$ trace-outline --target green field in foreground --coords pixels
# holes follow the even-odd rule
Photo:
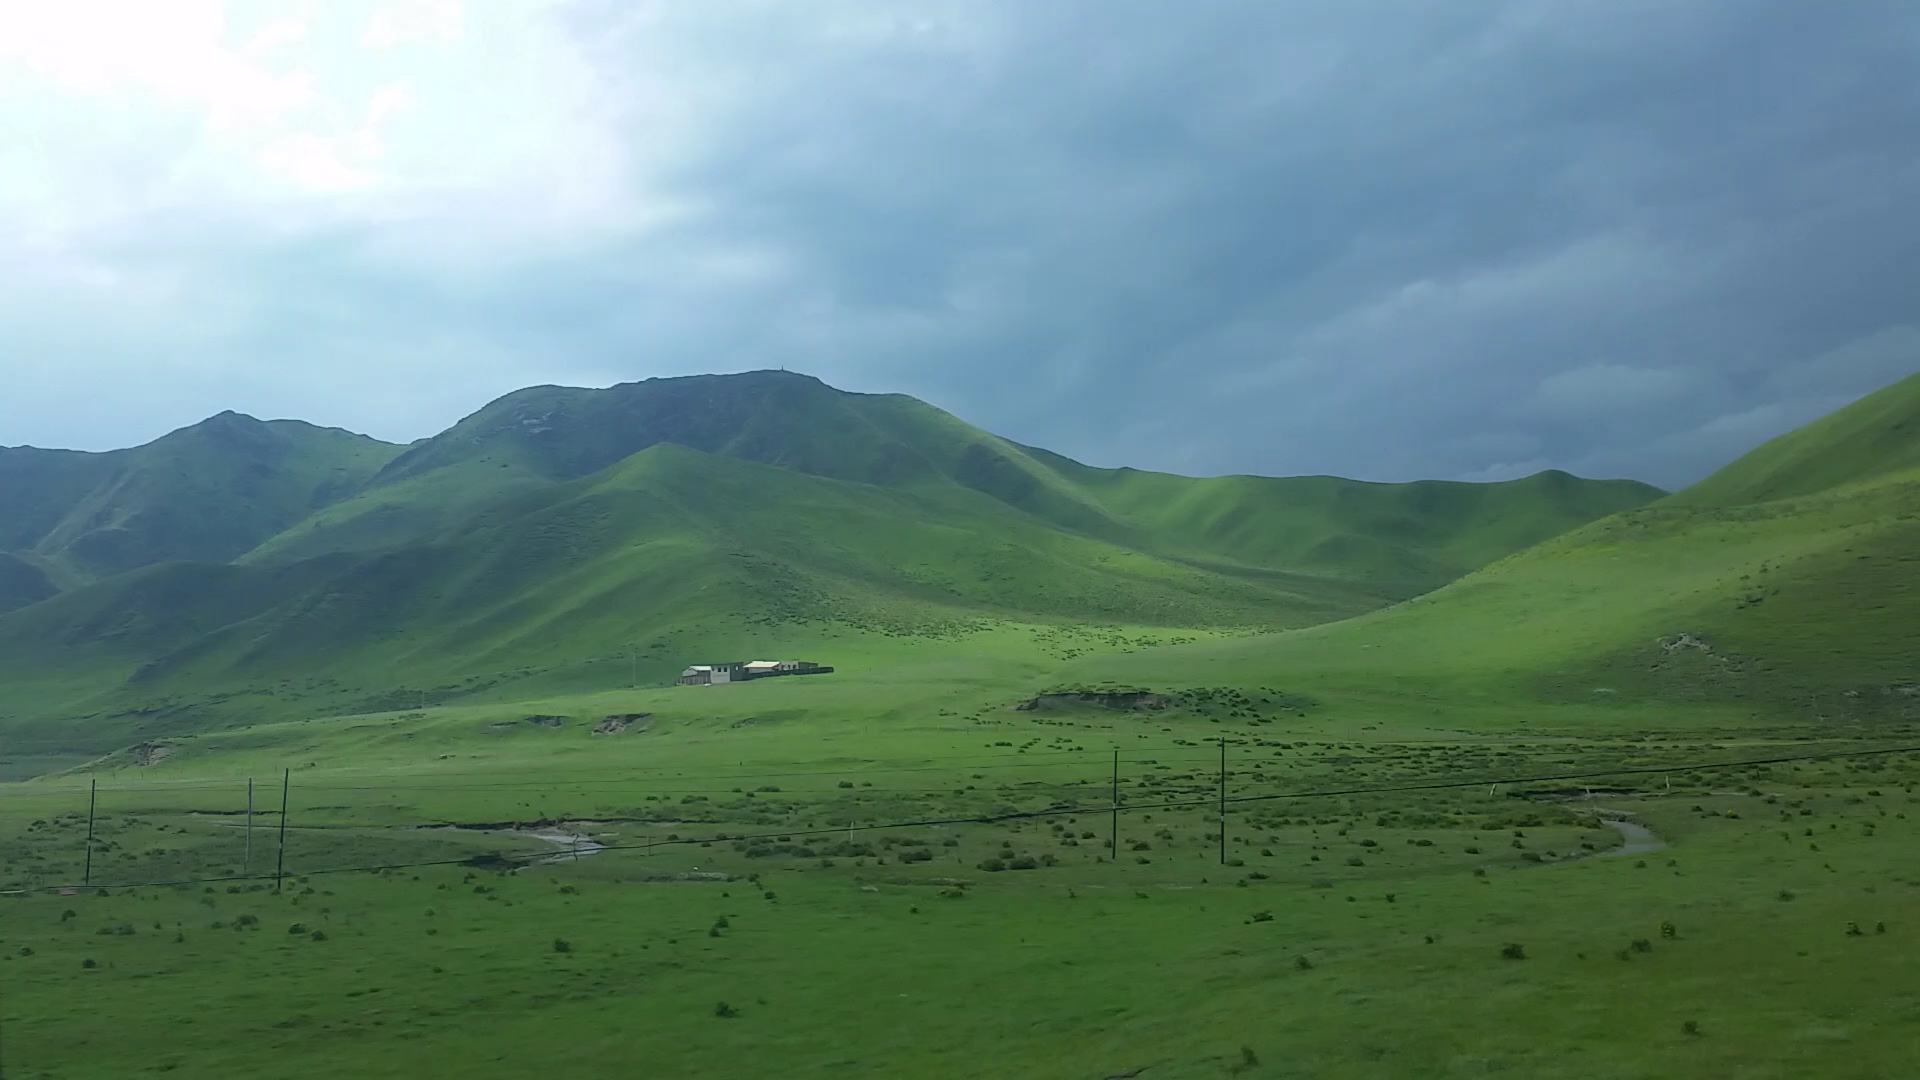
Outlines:
[[[515,751],[398,768],[377,748],[433,723],[489,731],[485,712],[366,717],[362,751],[293,773],[283,894],[246,872],[245,773],[259,776],[251,870],[272,873],[280,790],[243,750],[101,775],[91,892],[47,890],[84,872],[87,785],[79,776],[15,786],[0,798],[0,891],[0,957],[0,1003],[9,1075],[68,1079],[175,1071],[192,1076],[517,1076],[549,1068],[580,1076],[1118,1077],[1576,1076],[1909,1076],[1920,1014],[1913,935],[1920,926],[1920,877],[1901,858],[1920,837],[1920,754],[1891,754],[1712,769],[1701,764],[1864,751],[1920,733],[1717,732],[1714,736],[1504,737],[1356,725],[1331,731],[1279,696],[1219,692],[1150,713],[1081,707],[934,716],[894,734],[815,740],[832,725],[683,724],[593,736],[570,715],[556,728],[515,715],[495,735]],[[1228,747],[1226,865],[1217,822],[1220,739]],[[1122,753],[1117,859],[1111,857],[1112,748]],[[1493,786],[1494,779],[1611,771],[1620,776]],[[1622,854],[1614,814],[1652,830]],[[520,832],[413,828],[445,822],[529,826]],[[193,885],[124,887],[130,882],[232,876]],[[571,858],[575,835],[609,849]]]

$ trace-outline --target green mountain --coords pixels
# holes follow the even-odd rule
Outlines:
[[[506,684],[557,689],[607,686],[616,677],[668,678],[692,657],[823,647],[840,656],[908,641],[934,648],[1011,624],[1089,624],[1241,633],[1327,623],[1402,600],[1569,528],[1660,496],[1649,486],[1548,474],[1506,484],[1366,484],[1328,478],[1188,478],[1090,467],[989,435],[910,397],[842,393],[804,375],[762,373],[654,380],[595,391],[542,386],[513,394],[405,451],[350,435],[222,417],[133,452],[106,470],[89,458],[50,457],[75,478],[30,489],[42,520],[31,558],[101,576],[52,597],[22,569],[13,611],[0,616],[0,677],[12,692],[0,715],[17,738],[70,749],[288,710],[327,710],[478,693]],[[120,552],[128,571],[112,575],[101,552]],[[101,530],[115,539],[75,544]]]
[[[97,454],[29,448],[0,448],[0,550],[32,555],[49,582],[73,584],[159,563],[179,561],[229,562],[361,485],[401,449],[366,437],[292,421],[263,422],[229,411],[136,448]],[[0,576],[0,607],[10,591]]]
[[[1119,664],[1092,660],[1069,672],[1076,680],[1296,686],[1368,709],[1522,724],[1540,719],[1543,706],[1567,707],[1590,721],[1624,709],[1679,724],[1685,707],[1732,719],[1821,716],[1857,720],[1920,716],[1920,376],[1916,375],[1760,449],[1694,487],[1643,507],[1612,515],[1490,564],[1430,594],[1353,620],[1230,645],[1159,650]]]
[[[24,607],[50,597],[59,591],[43,568],[25,556],[8,552],[0,552],[0,613]]]
[[[1806,496],[1849,485],[1871,482],[1920,468],[1920,374],[1908,378],[1831,415],[1774,440],[1714,476],[1676,497],[1675,501],[1699,505],[1737,505]]]
[[[1659,497],[1658,489],[1631,481],[1595,482],[1552,472],[1507,484],[1369,484],[1326,477],[1282,479],[1241,476],[1204,480],[1126,469],[1098,469],[987,434],[912,397],[842,393],[808,376],[779,371],[734,376],[657,379],[600,390],[540,387],[511,394],[396,458],[361,492],[260,547],[250,561],[279,561],[341,550],[372,550],[420,542],[473,517],[514,511],[514,497],[592,475],[655,445],[669,444],[818,477],[928,496],[968,490],[1055,528],[1170,558],[1208,563],[1217,569],[1298,571],[1349,582],[1373,598],[1399,598],[1429,589],[1477,566],[1588,520]]]

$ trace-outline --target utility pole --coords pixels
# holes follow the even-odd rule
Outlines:
[[[1112,809],[1112,814],[1110,836],[1110,847],[1112,859],[1116,864],[1118,860],[1117,833],[1119,804],[1118,799],[1118,775],[1119,753],[1116,747],[1113,754]]]
[[[1220,742],[1219,797],[1219,861],[1224,867],[1227,859],[1227,845],[1226,838],[1227,826],[1226,803],[1226,741],[1223,735]]]
[[[283,803],[279,826],[279,834],[275,881],[275,891],[278,895],[282,889],[286,829],[288,808],[288,793],[290,786],[290,767],[283,772]]]
[[[93,850],[95,830],[95,810],[97,799],[97,778],[90,780],[90,790],[88,824],[88,828],[83,876],[83,884],[90,884],[91,865]]]
[[[249,777],[247,791],[247,804],[245,842],[245,859],[243,867],[243,874],[250,875],[252,841],[254,817],[254,780]]]

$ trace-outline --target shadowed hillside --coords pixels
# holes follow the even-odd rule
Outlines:
[[[173,561],[227,562],[360,486],[401,449],[366,437],[292,421],[263,422],[229,411],[135,449],[96,454],[24,448],[0,449],[0,550],[30,552],[70,579],[98,578],[144,566]]]

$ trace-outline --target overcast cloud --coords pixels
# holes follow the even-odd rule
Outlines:
[[[913,393],[997,433],[1098,463],[1183,471],[1500,479],[1551,467],[1680,486],[1772,436],[1920,367],[1920,7],[1909,0],[1326,0],[1322,2],[926,0],[259,3],[0,0],[0,442],[101,449],[140,442],[225,408],[339,425],[398,441],[428,435],[516,387],[787,366],[852,390]]]

